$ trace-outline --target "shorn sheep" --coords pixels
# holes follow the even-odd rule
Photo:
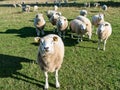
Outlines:
[[[86,24],[86,33],[89,37],[90,40],[92,36],[92,25],[89,19],[86,17],[80,15],[75,18],[81,21]]]
[[[58,35],[52,34],[50,34],[43,37],[44,38],[39,38],[40,44],[38,50],[37,62],[43,72],[44,72],[45,76],[45,84],[44,88],[47,89],[49,88],[48,77],[48,72],[55,72],[56,86],[56,88],[59,88],[60,86],[58,79],[58,72],[61,67],[62,61],[63,63],[64,53],[64,45],[62,40]]]
[[[112,32],[112,28],[110,23],[106,22],[102,22],[102,24],[101,22],[98,28],[97,35],[98,33],[98,51],[100,48],[100,42],[103,41],[104,43],[103,51],[104,49],[105,51],[106,42],[109,37],[110,36]]]
[[[87,14],[87,10],[80,10],[80,15],[85,16],[86,18]]]
[[[35,17],[34,21],[34,25],[36,29],[37,35],[38,36],[40,36],[40,32],[42,36],[43,34],[44,36],[44,28],[46,23],[44,19],[43,14],[37,14]]]
[[[68,21],[66,17],[62,16],[60,16],[57,21],[56,23],[58,34],[59,36],[65,38],[65,34],[68,26]]]
[[[104,14],[100,13],[96,15],[95,14],[92,18],[92,22],[91,20],[93,26],[98,27],[100,23],[104,22]],[[96,29],[96,33],[97,35],[97,31]]]
[[[70,24],[70,31],[72,32],[71,35],[72,39],[73,37],[73,33],[76,33],[78,35],[78,39],[77,42],[81,41],[80,40],[80,37],[82,42],[82,39],[83,35],[87,32],[86,29],[86,24],[81,21],[77,19],[75,19],[71,21]]]

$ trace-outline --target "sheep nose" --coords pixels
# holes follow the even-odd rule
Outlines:
[[[48,51],[49,47],[44,47],[45,50]]]

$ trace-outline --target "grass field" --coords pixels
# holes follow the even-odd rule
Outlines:
[[[112,25],[113,31],[111,37],[108,39],[106,47],[106,51],[101,50],[97,51],[97,37],[95,33],[93,33],[92,40],[88,41],[87,37],[83,39],[83,42],[77,43],[77,38],[71,39],[69,37],[70,32],[66,35],[66,39],[63,40],[65,45],[65,54],[64,61],[60,70],[59,75],[59,79],[61,86],[59,90],[120,90],[120,16],[120,7],[111,7],[107,10],[109,11],[103,12],[100,8],[96,8],[90,7],[92,8],[86,8],[88,11],[88,17],[90,20],[92,16],[97,13],[102,12],[105,14],[105,20],[111,23]],[[38,44],[34,44],[34,38],[36,35],[35,29],[33,25],[33,20],[37,12],[22,13],[20,8],[7,7],[1,6],[0,9],[0,90],[43,90],[43,87],[45,82],[44,78],[44,74],[40,69],[38,65],[35,62],[37,54]],[[84,9],[81,7],[60,7],[59,9],[62,13],[62,14],[68,18],[69,22],[77,16],[79,15],[79,10]],[[40,6],[38,12],[43,13],[46,21],[47,23],[45,29],[46,34],[52,33],[53,27],[50,23],[47,17],[45,12],[49,9],[52,9],[52,7],[43,6],[45,7]],[[53,73],[49,73],[49,82],[50,86],[49,90],[56,90],[55,85],[55,80],[54,75]]]

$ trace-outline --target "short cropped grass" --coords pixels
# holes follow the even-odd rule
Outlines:
[[[77,38],[72,39],[69,37],[70,33],[68,27],[68,32],[65,39],[63,39],[63,40],[65,47],[65,54],[64,61],[61,68],[59,72],[59,79],[61,86],[59,90],[120,90],[120,16],[119,18],[120,11],[120,7],[112,7],[112,6],[108,8],[108,11],[103,11],[99,8],[95,8],[93,7],[89,8],[85,8],[88,10],[88,17],[90,20],[93,15],[98,13],[101,12],[105,14],[105,20],[111,23],[113,30],[111,37],[108,39],[106,47],[106,51],[101,50],[97,51],[97,40],[98,40],[94,29],[93,31],[93,35],[91,40],[89,41],[87,37],[83,37],[83,42],[77,43]],[[6,7],[2,6],[1,8],[0,6],[0,90],[43,90],[44,85],[45,81],[44,74],[36,63],[38,44],[34,43],[34,38],[36,34],[35,28],[33,24],[33,20],[37,12],[22,13],[20,8]],[[69,21],[69,22],[77,16],[79,15],[79,10],[84,9],[83,7],[60,7],[58,10],[62,12],[62,13]],[[53,27],[50,23],[46,15],[46,11],[49,9],[53,9],[51,8],[53,7],[41,6],[38,12],[43,14],[45,18],[46,22],[45,32],[46,34],[53,33]],[[55,86],[55,82],[54,73],[49,73],[49,83],[50,85],[49,90],[56,90]]]

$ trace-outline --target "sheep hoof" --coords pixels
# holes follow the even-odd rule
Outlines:
[[[100,48],[97,48],[97,50],[100,50]]]
[[[56,88],[60,88],[60,84],[58,83],[56,83]]]

